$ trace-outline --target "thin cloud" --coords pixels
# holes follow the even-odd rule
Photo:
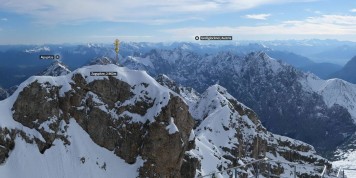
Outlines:
[[[293,2],[305,2],[316,1],[314,0],[230,0],[222,0],[224,1],[212,0],[207,1],[205,0],[157,0],[153,1],[141,0],[119,1],[115,0],[100,1],[96,0],[86,0],[84,4],[82,0],[60,1],[36,0],[37,1],[19,0],[0,0],[1,5],[0,10],[4,9],[5,10],[21,14],[29,15],[35,18],[38,23],[47,24],[68,23],[72,24],[77,22],[96,21],[129,22],[145,22],[163,17],[165,17],[169,20],[180,19],[188,19],[193,15],[203,18],[215,13],[222,13],[245,10],[268,4],[277,4]]]
[[[350,11],[352,12],[356,12],[356,7],[355,9],[351,9]]]
[[[258,20],[268,20],[266,19],[272,15],[270,14],[248,14],[250,15],[245,15],[245,18],[253,19]]]
[[[273,35],[277,36],[282,35],[356,35],[356,16],[325,15],[321,16],[311,17],[301,20],[285,21],[275,25],[248,26],[237,26],[233,27],[229,26],[225,26],[209,28],[205,27],[185,28],[172,29],[164,30],[163,31],[172,35],[177,36],[189,38],[195,35],[232,35],[236,34],[241,35]]]
[[[0,20],[3,21],[8,21],[8,19],[6,18],[1,18]]]

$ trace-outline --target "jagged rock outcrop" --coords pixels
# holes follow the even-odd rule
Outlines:
[[[195,138],[194,149],[188,152],[183,167],[188,170],[196,169],[196,175],[206,175],[210,173],[221,171],[232,167],[242,165],[255,160],[267,157],[273,160],[286,161],[284,162],[305,164],[306,167],[301,166],[296,173],[300,176],[305,175],[318,177],[320,170],[319,166],[332,166],[327,160],[317,155],[313,147],[305,143],[269,132],[262,126],[261,122],[255,112],[238,101],[232,96],[227,91],[223,86],[215,85],[210,87],[202,94],[197,94],[194,92],[183,93],[181,96],[191,103],[190,110],[193,116],[197,121],[195,132]],[[287,177],[293,175],[293,166],[286,164],[273,164],[272,162],[270,171],[273,174]],[[177,84],[166,76],[162,75],[156,79],[162,85],[172,89],[182,91],[184,87]],[[241,168],[238,173],[240,177],[246,177],[257,174],[251,165],[251,167]],[[268,164],[264,163],[260,165],[260,171],[266,173],[268,168]],[[225,177],[231,176],[232,172],[217,174]],[[316,166],[310,170],[308,165]]]
[[[57,78],[48,81],[46,77],[33,77],[20,87],[14,95],[17,95],[12,107],[12,118],[20,124],[29,129],[33,130],[41,135],[29,137],[29,142],[36,143],[40,152],[44,154],[56,146],[55,142],[59,140],[68,145],[75,144],[71,140],[71,136],[67,130],[73,121],[79,124],[81,128],[85,131],[96,144],[110,151],[130,165],[136,164],[144,160],[137,173],[139,177],[181,177],[181,169],[185,152],[189,150],[190,143],[189,139],[195,122],[190,115],[188,107],[182,99],[176,94],[158,84],[144,72],[138,71],[132,71],[112,65],[106,66],[90,66],[80,69],[65,78]],[[10,137],[10,141],[3,140],[0,155],[1,161],[5,160],[14,145],[17,137]],[[98,77],[90,76],[90,71],[111,70],[119,72],[117,77]],[[83,157],[80,161],[85,163],[88,158]],[[116,166],[104,164],[101,167]],[[12,128],[16,132],[20,130],[17,128]],[[4,130],[3,134],[7,134]]]

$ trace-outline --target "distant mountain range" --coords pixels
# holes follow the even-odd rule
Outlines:
[[[342,67],[339,64],[351,58],[350,55],[354,53],[353,47],[356,43],[335,41],[331,40],[317,40],[295,41],[291,40],[287,41],[241,42],[221,45],[211,44],[203,44],[183,42],[163,43],[128,43],[122,42],[120,48],[120,57],[135,56],[139,56],[154,49],[164,49],[171,50],[175,48],[179,48],[184,50],[191,51],[201,55],[208,55],[215,54],[222,51],[228,51],[239,56],[243,56],[251,52],[258,51],[265,51],[268,55],[292,65],[304,71],[309,71],[325,79],[329,76],[337,71]],[[53,62],[44,60],[39,60],[39,55],[44,54],[60,55],[62,61],[67,65],[71,71],[86,64],[94,58],[105,56],[110,57],[115,57],[112,44],[87,44],[85,45],[44,45],[40,46],[32,45],[0,45],[0,73],[3,77],[0,78],[0,86],[6,88],[17,85],[29,77],[36,74],[40,71],[44,70]],[[333,55],[335,59],[333,63],[326,63],[330,57],[329,50],[334,50]],[[313,57],[317,53],[321,53],[317,59]],[[344,52],[340,52],[339,48],[343,48]],[[323,59],[325,59],[323,63],[319,63]],[[319,61],[318,64],[312,60]]]
[[[156,78],[157,82],[175,92],[183,99],[196,123],[194,130],[195,146],[189,145],[189,153],[179,159],[189,160],[193,165],[181,164],[184,169],[194,170],[198,173],[203,174],[232,166],[238,160],[234,158],[237,149],[243,149],[231,142],[230,135],[240,135],[238,143],[244,143],[250,146],[247,150],[254,148],[256,143],[264,145],[264,149],[269,150],[268,144],[289,144],[288,149],[300,155],[296,157],[288,157],[288,162],[303,157],[303,162],[307,163],[303,155],[314,155],[314,148],[306,144],[273,134],[275,133],[304,141],[314,146],[318,153],[329,158],[346,160],[351,156],[356,155],[352,146],[356,141],[356,85],[340,79],[323,80],[311,73],[300,71],[303,67],[306,72],[306,66],[327,66],[320,73],[337,68],[333,65],[316,63],[307,58],[292,52],[275,50],[260,44],[250,44],[243,46],[230,45],[224,46],[191,44],[187,43],[158,44],[144,43],[124,43],[121,49],[127,50],[118,57],[120,65],[133,69],[143,70]],[[146,74],[112,65],[114,54],[109,45],[88,44],[78,46],[64,47],[56,46],[27,48],[13,54],[36,57],[41,54],[57,50],[68,49],[61,52],[61,62],[45,61],[37,66],[41,68],[36,75],[61,76],[68,74],[66,81],[61,78],[32,77],[22,84],[14,95],[19,95],[19,91],[26,90],[28,95],[22,94],[20,98],[7,99],[0,103],[0,107],[7,114],[8,102],[17,102],[14,116],[7,116],[28,127],[35,129],[45,137],[40,139],[37,133],[23,131],[42,141],[35,141],[41,153],[52,147],[52,143],[57,139],[63,139],[60,134],[53,138],[51,128],[60,129],[50,122],[58,123],[62,115],[55,116],[58,119],[28,123],[19,117],[35,114],[25,108],[32,91],[54,91],[47,93],[42,93],[40,98],[44,98],[50,102],[63,99],[63,91],[76,85],[75,92],[67,96],[72,98],[69,104],[59,101],[60,111],[80,119],[75,121],[66,122],[66,126],[74,128],[83,127],[96,144],[112,149],[112,145],[100,139],[103,135],[99,136],[95,134],[90,125],[82,117],[85,112],[90,118],[104,110],[109,118],[116,118],[115,112],[129,111],[128,116],[135,120],[142,119],[143,108],[153,108],[155,112],[162,106],[153,106],[151,102],[164,102],[166,98],[151,95],[147,98],[146,94],[154,91],[144,86],[158,85]],[[121,83],[117,84],[113,81],[105,83],[110,79],[102,76],[103,86],[94,86],[92,78],[88,76],[88,71],[109,69],[121,71],[119,79],[129,83],[132,91],[118,97],[125,97],[134,93],[134,98],[113,104],[107,88],[114,82],[115,87],[128,87]],[[138,169],[141,163],[133,161],[133,155],[153,156],[139,150],[139,152],[119,151],[113,153]],[[164,120],[166,130],[170,133],[175,133],[182,128],[174,120]],[[277,159],[285,159],[283,150],[276,149],[279,154],[264,152]],[[0,93],[5,99],[17,86],[10,89],[0,89]],[[246,161],[260,153],[253,150],[245,153]],[[355,59],[354,57],[342,70],[352,71]],[[192,138],[187,139],[188,131],[181,132],[184,143],[190,142]],[[17,131],[18,127],[11,120],[6,126]],[[121,103],[124,110],[115,111],[111,109]],[[233,126],[237,121],[247,127],[243,129]],[[6,148],[10,153],[12,141],[16,140],[11,137]],[[75,137],[83,137],[82,133],[67,132]],[[10,61],[0,65],[9,71]],[[73,73],[69,71],[81,65],[86,65]],[[154,92],[167,92],[163,88],[155,88]],[[155,172],[145,165],[139,169]],[[95,175],[103,175],[100,170],[93,169]],[[262,138],[269,143],[254,141],[249,141]],[[103,156],[102,162],[114,161]],[[73,75],[78,74],[88,77],[81,79]],[[98,94],[87,92],[88,88],[95,90]],[[85,94],[84,102],[76,101]],[[12,70],[17,70],[22,67],[30,68],[16,65]],[[44,109],[43,115],[53,112]],[[34,79],[43,84],[36,86]],[[315,170],[311,170],[308,174],[316,174]],[[314,157],[324,163],[320,156]],[[131,174],[145,174],[140,171]],[[132,127],[135,132],[143,132]],[[116,144],[129,144],[124,141]],[[267,132],[263,125],[273,133]],[[136,160],[142,161],[140,157],[135,157]],[[54,149],[63,149],[60,145]],[[218,132],[220,137],[213,137]],[[338,162],[340,166],[346,162]],[[103,162],[99,168],[105,167]],[[39,59],[31,58],[32,62]],[[277,138],[274,142],[270,137]],[[230,138],[225,141],[220,138]],[[176,174],[181,174],[177,168]],[[83,58],[70,60],[75,57]],[[92,158],[91,152],[87,157]],[[33,75],[29,71],[26,75]],[[234,117],[227,117],[230,113]],[[7,51],[2,54],[11,54]],[[134,77],[129,80],[125,77]],[[351,161],[346,164],[355,164]],[[73,110],[74,105],[78,111]],[[14,63],[20,63],[22,59]],[[233,124],[227,127],[227,123]],[[139,140],[145,143],[149,141]],[[185,172],[189,175],[193,172]],[[34,97],[33,102],[37,102]]]
[[[356,86],[352,84],[338,80],[323,80],[312,74],[304,73],[291,66],[271,58],[264,52],[251,53],[244,57],[228,52],[223,52],[213,55],[200,55],[196,53],[177,48],[173,50],[154,50],[139,57],[128,57],[121,60],[122,65],[135,69],[145,70],[154,76],[160,74],[165,74],[174,80],[186,86],[189,86],[201,92],[211,85],[218,84],[223,86],[228,89],[233,96],[247,105],[257,112],[261,117],[262,123],[270,130],[277,133],[302,140],[315,146],[318,151],[324,152],[328,152],[333,150],[345,141],[356,131],[356,127],[353,123],[356,118],[356,108],[352,107],[356,104]],[[328,136],[328,140],[324,140],[319,138]]]
[[[343,68],[332,75],[330,76],[332,77],[339,78],[345,80],[349,82],[354,83],[356,84],[356,56],[352,58]]]

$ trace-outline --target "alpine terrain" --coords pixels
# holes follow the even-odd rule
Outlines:
[[[193,89],[177,85],[174,81],[163,75],[156,77],[157,81],[144,72],[110,64],[85,66],[65,75],[57,76],[34,76],[23,82],[11,96],[0,102],[0,175],[8,178],[29,177],[126,177],[197,177],[267,157],[272,160],[302,164],[296,168],[297,176],[317,177],[321,172],[322,166],[332,166],[327,160],[318,155],[311,145],[287,137],[274,134],[266,130],[256,113],[229,94],[227,89],[217,84],[208,87],[200,94]],[[288,164],[271,163],[270,171],[274,174],[290,177],[294,174],[292,166]],[[247,166],[238,170],[240,177],[256,175],[256,170]],[[92,76],[91,72],[116,72],[117,76]],[[218,177],[227,177],[232,173],[216,173]],[[266,171],[267,165],[262,163],[259,170]]]
[[[133,69],[142,69],[147,71],[152,75],[164,74],[181,84],[194,88],[199,92],[203,92],[212,85],[217,84],[225,87],[231,94],[231,95],[251,108],[260,116],[262,122],[270,131],[304,141],[313,145],[318,151],[326,156],[332,155],[336,148],[349,139],[356,132],[356,127],[354,123],[356,116],[356,85],[337,79],[323,80],[312,74],[302,72],[289,65],[269,57],[265,52],[256,52],[241,56],[228,52],[221,52],[217,54],[209,55],[200,55],[196,53],[178,48],[172,50],[154,50],[140,56],[130,56],[121,61],[123,65]]]

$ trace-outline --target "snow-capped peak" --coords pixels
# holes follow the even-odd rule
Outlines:
[[[300,80],[300,81],[305,90],[315,92],[321,95],[328,107],[332,107],[335,104],[345,107],[349,112],[356,122],[356,85],[340,79],[335,78],[327,80],[323,80],[319,78],[313,74],[307,72]]]
[[[246,57],[248,61],[252,62],[251,65],[259,66],[262,70],[269,69],[270,69],[275,73],[276,73],[286,65],[269,56],[265,52],[261,51],[259,52],[255,52],[251,53]]]
[[[54,61],[52,65],[49,66],[46,70],[39,74],[39,75],[46,76],[58,76],[65,75],[71,72],[66,65],[64,65],[61,61],[57,60],[55,61]]]

